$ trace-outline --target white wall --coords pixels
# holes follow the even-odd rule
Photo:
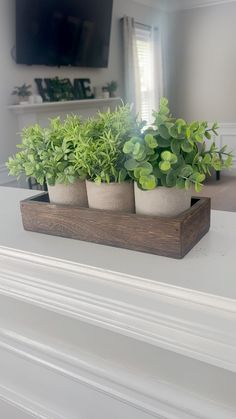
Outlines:
[[[0,96],[0,124],[1,128],[0,145],[0,165],[5,162],[9,155],[15,152],[15,146],[17,141],[16,136],[17,126],[16,119],[7,108],[7,105],[14,102],[14,97],[11,96],[11,92],[14,86],[26,82],[34,85],[34,78],[39,77],[54,77],[54,76],[74,78],[85,77],[89,77],[94,85],[102,85],[111,80],[117,80],[120,86],[119,93],[123,95],[123,71],[121,41],[120,18],[126,14],[135,17],[138,21],[149,24],[157,25],[160,21],[161,14],[155,9],[137,3],[131,0],[114,0],[113,17],[110,51],[109,69],[98,69],[60,68],[62,69],[37,66],[30,67],[21,65],[16,65],[11,57],[11,49],[14,45],[15,41],[14,22],[14,6],[15,0],[1,0],[0,7],[0,49],[1,53]]]
[[[113,79],[119,81],[119,94],[123,96],[123,73],[120,18],[125,14],[133,16],[139,21],[148,24],[163,26],[165,34],[164,38],[165,48],[165,82],[168,87],[166,94],[170,99],[173,113],[191,120],[196,118],[198,119],[217,120],[223,123],[236,121],[236,50],[235,44],[236,34],[235,18],[236,14],[236,3],[186,10],[168,14],[168,16],[149,6],[145,6],[131,0],[114,0],[113,17],[109,65],[108,69],[53,68],[37,66],[30,67],[15,64],[11,56],[10,52],[15,43],[14,22],[14,0],[2,0],[0,4],[0,43],[1,49],[0,100],[0,124],[1,128],[0,145],[0,169],[10,154],[15,153],[15,145],[19,140],[19,136],[16,140],[17,124],[15,116],[7,109],[7,105],[13,103],[15,98],[11,96],[12,87],[26,82],[34,84],[34,77],[54,77],[54,76],[75,78],[82,77],[90,77],[93,85],[102,85]]]
[[[196,119],[217,120],[224,123],[236,121],[236,26],[235,22],[236,12],[236,2],[227,4],[181,11],[169,14],[169,26],[171,30],[169,34],[169,47],[168,51],[169,57],[169,87],[168,94],[170,98],[173,112],[189,120]]]

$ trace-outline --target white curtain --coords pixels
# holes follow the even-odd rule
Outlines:
[[[149,26],[138,23],[135,24],[136,41],[138,56],[138,60],[137,64],[139,68],[140,81],[141,93],[141,104],[140,117],[144,120],[150,125],[153,121],[152,113],[154,109],[157,109],[158,100],[157,95],[156,78],[154,72],[154,67],[155,53],[154,44],[153,29]]]
[[[161,35],[161,31],[159,28],[155,28],[152,31],[153,35],[153,39],[154,61],[154,80],[156,80],[154,84],[156,99],[159,103],[160,98],[165,95],[164,81],[163,60],[163,44]]]
[[[137,65],[138,61],[135,28],[135,20],[131,17],[126,16],[122,19],[123,33],[123,38],[124,60],[124,74],[125,96],[125,101],[128,103],[133,104],[135,113],[139,113],[141,108],[141,91],[139,69]]]
[[[122,21],[123,23],[123,39],[124,61],[124,73],[125,95],[125,102],[134,104],[134,111],[150,125],[153,120],[152,113],[153,109],[158,110],[159,100],[164,94],[163,69],[161,30],[150,26],[135,22],[134,18],[125,16]]]

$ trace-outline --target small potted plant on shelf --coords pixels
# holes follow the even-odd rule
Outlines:
[[[23,174],[27,177],[33,177],[42,186],[46,180],[48,187],[50,202],[57,204],[87,206],[87,196],[85,182],[85,175],[83,171],[75,160],[75,150],[78,148],[79,134],[82,124],[78,116],[68,116],[64,123],[58,118],[52,119],[49,128],[44,129],[37,124],[24,129],[22,133],[22,143],[17,147],[21,149],[14,157],[10,157],[7,164],[10,174],[18,177]]]
[[[140,125],[132,112],[131,107],[127,105],[117,108],[114,112],[108,111],[104,113],[100,113],[95,117],[86,121],[84,124],[81,145],[77,150],[76,157],[78,164],[87,174],[87,179],[86,181],[89,207],[91,208],[111,210],[127,212],[134,212],[134,198],[133,183],[129,176],[128,172],[124,166],[125,158],[123,151],[124,143],[129,139],[140,132]]]
[[[194,186],[196,192],[200,192],[206,176],[212,168],[218,170],[231,167],[233,155],[226,150],[226,146],[219,149],[213,141],[207,144],[217,133],[218,126],[215,122],[210,128],[207,122],[201,122],[195,121],[189,124],[182,119],[176,119],[171,116],[167,99],[161,98],[159,112],[154,112],[154,125],[138,136],[134,136],[124,144],[123,150],[127,157],[124,166],[135,182],[135,195],[136,213],[141,214],[163,216],[175,216],[189,208],[191,204],[192,190]]]
[[[106,84],[108,85],[104,86],[106,87],[106,91],[108,91],[111,98],[117,97],[116,96],[116,92],[118,87],[118,83],[116,81],[112,81]]]
[[[17,96],[19,99],[19,104],[27,104],[28,102],[29,97],[32,95],[31,90],[31,85],[26,85],[24,82],[24,84],[20,86],[16,86],[11,94]]]

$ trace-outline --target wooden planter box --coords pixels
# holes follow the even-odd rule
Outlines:
[[[210,198],[193,198],[191,208],[180,215],[173,218],[146,216],[108,211],[104,211],[78,207],[70,207],[62,205],[49,204],[48,193],[44,193],[37,196],[21,201],[21,210],[24,230],[92,242],[100,244],[118,247],[180,259],[184,257],[199,241],[208,231],[210,227]]]

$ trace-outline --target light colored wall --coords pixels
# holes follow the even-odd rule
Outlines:
[[[220,122],[236,122],[236,25],[235,21],[236,13],[236,2],[227,4],[182,11],[169,14],[169,34],[168,65],[169,69],[168,74],[169,83],[168,94],[172,107],[173,113],[188,119],[218,120]]]
[[[158,25],[160,23],[161,15],[158,10],[137,3],[131,0],[114,0],[113,17],[111,40],[109,65],[108,69],[98,69],[60,68],[62,69],[37,66],[30,67],[21,65],[16,65],[11,57],[10,52],[15,43],[14,20],[14,6],[15,0],[1,0],[0,5],[0,50],[1,54],[0,75],[0,125],[1,129],[0,144],[0,165],[5,162],[9,155],[15,152],[15,146],[17,141],[16,137],[17,125],[15,117],[7,109],[8,104],[13,103],[14,99],[11,95],[12,88],[25,82],[34,84],[34,78],[39,77],[52,77],[56,76],[73,78],[88,77],[91,79],[93,85],[102,85],[111,80],[117,80],[120,87],[119,92],[122,97],[123,91],[123,75],[122,52],[121,42],[120,19],[125,14],[135,17],[139,21],[148,24]]]

